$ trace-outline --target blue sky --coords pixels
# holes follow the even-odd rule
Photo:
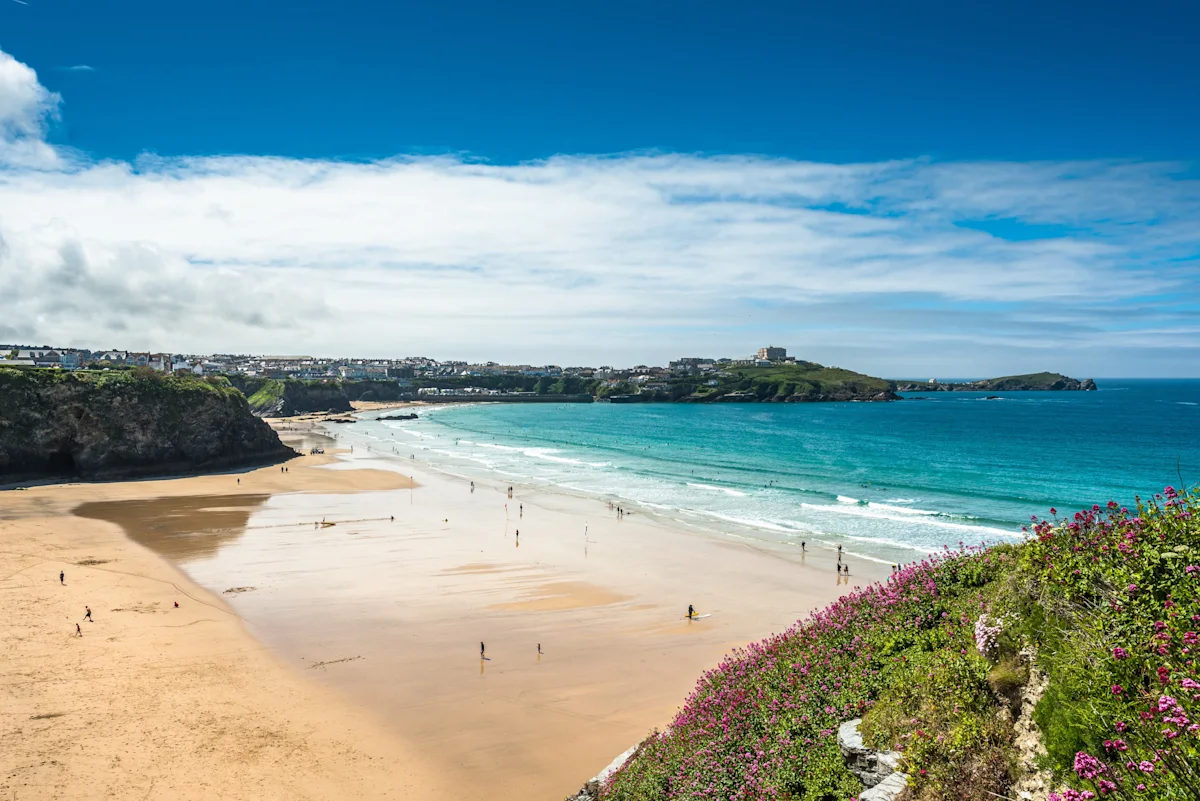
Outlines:
[[[243,153],[325,157],[386,157],[402,152],[467,152],[502,164],[569,153],[611,153],[639,149],[767,154],[819,161],[872,161],[920,156],[948,159],[1194,158],[1199,146],[1200,6],[1192,2],[965,3],[961,2],[731,3],[719,2],[377,2],[296,3],[214,0],[197,5],[130,0],[111,4],[84,0],[6,0],[0,7],[0,36],[7,51],[37,70],[45,85],[69,98],[70,110],[54,137],[102,157],[130,158],[145,149],[165,155]],[[95,73],[58,71],[82,63]]]
[[[981,374],[1049,368],[1100,375],[1200,375],[1200,172],[1200,49],[1194,45],[1200,16],[1196,3],[726,3],[326,3],[213,2],[197,5],[0,0],[0,278],[24,277],[0,318],[0,339],[171,348],[359,352],[475,358],[626,363],[694,353],[735,355],[771,340],[817,360],[884,374]],[[141,298],[107,314],[85,313],[105,293]]]

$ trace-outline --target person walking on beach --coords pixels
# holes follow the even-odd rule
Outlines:
[[[60,570],[60,576],[59,574],[60,581],[60,585],[65,585],[65,572],[64,572]]]
[[[540,657],[543,653],[540,643],[538,643],[537,646],[537,653]]]
[[[77,635],[78,637],[82,637],[82,632],[79,623],[76,623]]]
[[[802,552],[806,552],[806,542],[802,540],[801,547]]]
[[[85,606],[85,610],[86,610],[84,619],[90,622],[94,622],[92,618],[92,611],[90,610],[90,606]]]
[[[480,643],[480,651],[481,659],[486,659],[485,652],[485,646],[483,640]]]
[[[695,614],[694,608],[692,604],[688,604],[687,617],[688,619],[694,618]]]
[[[519,505],[519,516],[523,518],[523,503],[522,503],[520,504]]]

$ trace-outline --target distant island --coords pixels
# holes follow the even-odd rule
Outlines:
[[[899,392],[928,392],[951,391],[988,392],[1013,391],[1093,391],[1097,389],[1094,379],[1079,380],[1057,373],[1041,372],[1030,374],[1008,376],[961,383],[931,381],[925,382],[898,382],[895,389]]]

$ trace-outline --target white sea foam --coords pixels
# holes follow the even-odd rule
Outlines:
[[[850,504],[858,504],[860,503],[859,499],[841,495],[837,495],[837,501],[841,503]]]
[[[712,491],[721,492],[727,495],[737,497],[745,497],[747,493],[729,488],[722,487],[698,483],[686,483],[690,487]]]
[[[916,522],[912,516],[907,516],[883,513],[863,505],[845,506],[847,505],[801,503],[801,507],[817,511],[906,523]],[[934,518],[922,517],[919,524],[972,533],[1002,536],[1008,538],[1020,538],[1020,534],[1005,530],[986,526],[949,522]]]
[[[905,514],[921,516],[937,516],[943,514],[939,512],[899,506],[894,506],[882,503],[871,501],[868,507],[882,510]]]

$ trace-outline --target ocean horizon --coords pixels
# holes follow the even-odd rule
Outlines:
[[[909,562],[947,547],[1021,540],[1032,515],[1064,514],[1112,500],[1128,507],[1166,487],[1200,481],[1200,379],[1099,379],[1097,392],[906,393],[903,401],[886,403],[744,404],[468,404],[422,409],[417,420],[377,421],[387,413],[360,414],[360,423],[341,433],[383,457],[414,458],[452,475],[608,500],[720,536],[812,547],[843,547],[851,554],[886,563]]]

